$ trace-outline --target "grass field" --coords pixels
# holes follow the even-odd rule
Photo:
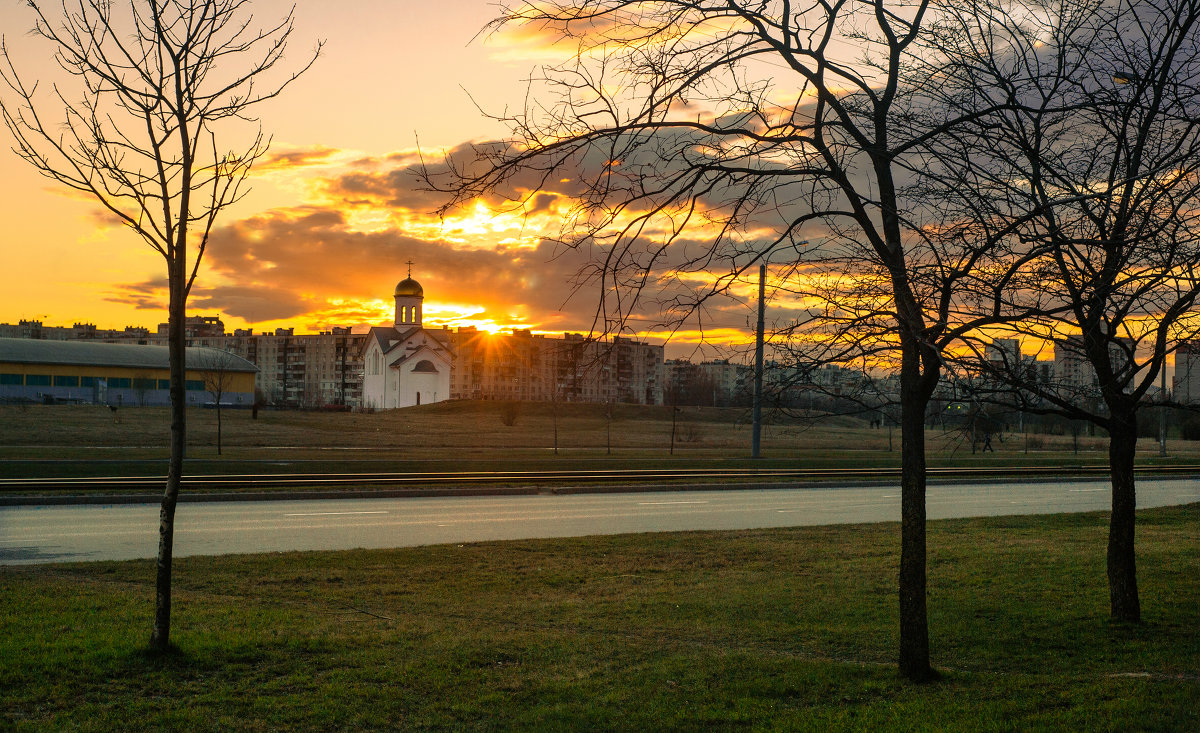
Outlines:
[[[930,620],[933,660],[944,676],[928,686],[905,683],[893,668],[896,640],[895,584],[898,530],[895,524],[490,543],[381,551],[183,558],[176,563],[175,654],[153,658],[145,653],[152,610],[152,563],[142,562],[0,568],[0,728],[16,730],[282,730],[415,729],[631,730],[752,728],[770,730],[1198,730],[1200,723],[1200,504],[1139,513],[1139,556],[1145,624],[1121,627],[1108,622],[1103,560],[1107,518],[1098,514],[930,522]]]
[[[616,405],[610,421],[603,405],[522,403],[513,425],[504,425],[504,405],[497,402],[447,402],[373,414],[280,411],[261,411],[257,420],[246,410],[224,411],[224,453],[218,457],[215,448],[215,412],[198,408],[189,412],[189,458],[205,464],[192,472],[348,471],[361,470],[439,470],[450,464],[462,470],[562,467],[566,464],[641,465],[749,464],[751,431],[748,409],[681,408],[675,416],[675,440],[672,454],[672,408]],[[124,408],[115,415],[103,406],[0,406],[0,459],[7,474],[69,475],[69,468],[13,463],[17,461],[105,461],[109,470],[135,474],[162,474],[167,454],[169,422],[166,408]],[[853,418],[830,418],[811,423],[772,415],[764,429],[763,458],[754,465],[853,466],[898,466],[899,432],[872,428]],[[962,431],[934,428],[928,432],[929,465],[1014,465],[1106,462],[1107,440],[1101,436],[1005,434],[993,441],[995,452],[973,454]],[[1167,463],[1200,463],[1200,443],[1172,440]],[[1160,462],[1155,441],[1142,440],[1139,460],[1145,465]],[[555,410],[557,414],[559,455],[553,454]]]

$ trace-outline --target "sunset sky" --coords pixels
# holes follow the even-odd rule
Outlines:
[[[289,56],[300,65],[319,38],[326,42],[318,63],[280,98],[259,109],[265,131],[274,136],[272,150],[253,175],[251,194],[222,218],[189,303],[193,315],[221,315],[227,328],[295,326],[299,334],[339,325],[364,326],[391,321],[391,291],[413,259],[413,276],[424,285],[426,323],[556,332],[589,330],[597,294],[570,286],[580,257],[557,257],[541,236],[556,233],[560,219],[552,205],[525,218],[494,212],[482,203],[441,221],[432,212],[440,199],[417,189],[410,174],[419,150],[435,159],[465,143],[503,137],[505,129],[479,113],[521,106],[530,69],[559,53],[528,34],[475,37],[497,10],[489,0],[432,3],[413,0],[357,0],[347,3],[300,3]],[[5,131],[5,151],[0,157],[0,215],[5,266],[0,271],[0,323],[36,318],[51,326],[88,321],[106,329],[165,322],[164,268],[161,258],[131,232],[104,220],[96,205],[42,178],[11,152]],[[23,75],[36,77],[48,59],[50,47],[26,36],[33,19],[20,0],[0,0],[0,27]],[[749,298],[714,312],[706,323],[706,338],[717,346],[746,344],[753,315]],[[264,23],[287,14],[290,2],[258,0],[252,6]],[[698,334],[681,331],[671,350],[690,350]],[[640,336],[660,341],[666,332],[642,330]]]

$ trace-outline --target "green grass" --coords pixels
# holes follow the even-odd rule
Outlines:
[[[752,531],[661,534],[456,545],[381,551],[186,558],[176,561],[175,654],[157,657],[144,653],[152,609],[152,563],[106,563],[0,568],[0,728],[22,730],[183,730],[518,729],[1015,730],[1198,730],[1200,717],[1200,504],[1139,513],[1139,566],[1145,623],[1131,627],[1108,622],[1103,560],[1107,518],[1098,514],[930,522],[929,593],[933,660],[944,676],[932,685],[909,685],[895,673],[897,526],[892,524]]]

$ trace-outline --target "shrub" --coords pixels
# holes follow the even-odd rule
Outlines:
[[[1182,439],[1192,441],[1200,440],[1200,418],[1193,417],[1184,420],[1180,425],[1180,431]]]
[[[500,418],[503,425],[510,427],[515,425],[519,416],[520,410],[519,402],[513,401],[506,401],[500,405]]]

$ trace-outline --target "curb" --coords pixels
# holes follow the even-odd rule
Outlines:
[[[303,491],[285,490],[266,492],[218,492],[180,493],[179,503],[257,501],[286,501],[344,499],[559,495],[712,491],[735,491],[801,489],[817,489],[821,490],[867,488],[896,483],[895,479],[876,480],[801,482],[702,483],[698,484],[610,484],[569,486],[463,487],[393,489],[389,488]],[[100,504],[159,504],[162,494],[143,494],[0,496],[0,506],[77,505]],[[1009,483],[1015,481],[1026,483],[1049,483],[1063,481],[1061,477],[1030,477],[1014,478],[989,477],[975,480],[977,484]],[[929,486],[962,481],[958,479],[932,477],[926,481]],[[1108,477],[1078,477],[1072,483],[1099,482],[1108,483]]]

